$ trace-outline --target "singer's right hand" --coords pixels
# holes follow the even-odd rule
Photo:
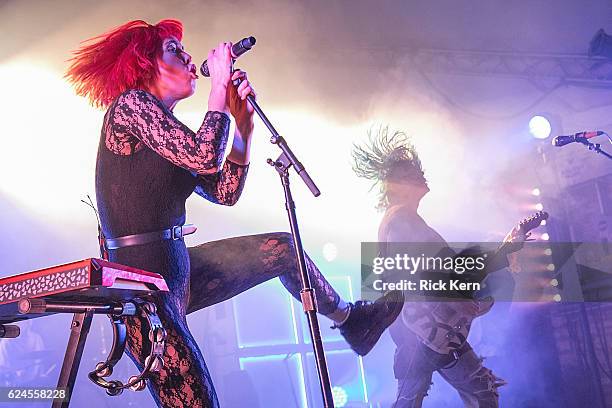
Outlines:
[[[213,49],[208,53],[207,64],[209,69],[211,81],[211,89],[208,106],[209,110],[224,112],[228,113],[229,109],[226,96],[228,88],[230,84],[232,61],[231,50],[232,43],[221,42],[217,47]]]

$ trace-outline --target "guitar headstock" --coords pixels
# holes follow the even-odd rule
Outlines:
[[[544,211],[540,211],[522,220],[508,233],[504,239],[504,242],[508,243],[515,242],[522,242],[526,240],[530,235],[530,231],[541,225],[541,222],[549,218],[549,214]]]
[[[521,235],[526,235],[528,232],[541,225],[542,221],[549,219],[549,214],[544,211],[538,211],[538,212],[520,221],[517,227],[518,233]]]

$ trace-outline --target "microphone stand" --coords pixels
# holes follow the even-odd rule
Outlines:
[[[330,381],[317,314],[315,295],[305,262],[305,258],[298,226],[296,211],[290,188],[289,175],[289,168],[293,166],[298,174],[315,197],[320,196],[320,191],[303,166],[289,147],[285,139],[278,133],[252,95],[247,95],[247,100],[272,134],[270,142],[278,146],[282,152],[276,161],[268,158],[267,162],[278,172],[285,193],[285,206],[288,215],[300,276],[302,287],[300,292],[301,302],[308,321],[311,340],[313,345],[314,353],[324,406],[326,408],[334,408],[333,398]],[[235,80],[234,84],[239,85],[242,80]]]
[[[612,159],[612,155],[606,152],[601,149],[601,144],[597,143],[595,144],[590,142],[585,138],[577,138],[576,142],[577,141],[583,144],[588,147],[589,150],[601,154],[609,159]]]

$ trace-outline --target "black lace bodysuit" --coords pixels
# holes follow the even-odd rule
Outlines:
[[[194,192],[212,202],[225,205],[235,204],[243,189],[248,167],[227,160],[222,164],[228,137],[230,119],[225,113],[208,112],[200,129],[195,133],[180,122],[154,95],[142,90],[129,90],[118,97],[110,106],[104,119],[96,166],[96,193],[102,229],[107,238],[158,231],[186,223],[185,201]],[[162,240],[144,245],[132,246],[108,251],[110,261],[162,274],[169,285],[169,293],[155,295],[154,300],[158,307],[158,313],[168,334],[164,359],[164,368],[147,383],[158,407],[217,407],[218,402],[211,379],[200,350],[187,326],[186,314],[227,299],[273,277],[279,277],[293,296],[299,299],[300,284],[291,238],[288,233],[269,233],[226,239],[207,243],[187,249],[183,240]],[[305,257],[317,295],[318,310],[324,314],[334,312],[340,298],[310,259]],[[147,334],[138,318],[126,318],[128,331],[127,350],[130,357],[141,370],[147,351]]]

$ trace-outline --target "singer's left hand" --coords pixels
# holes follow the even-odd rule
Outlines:
[[[247,73],[240,70],[235,70],[230,80],[235,81],[237,78],[241,80],[240,85],[236,86],[232,84],[229,86],[228,101],[230,112],[236,121],[236,127],[238,131],[243,138],[248,138],[251,136],[253,129],[253,123],[254,109],[246,99],[249,94],[256,96],[251,84],[247,77]]]

